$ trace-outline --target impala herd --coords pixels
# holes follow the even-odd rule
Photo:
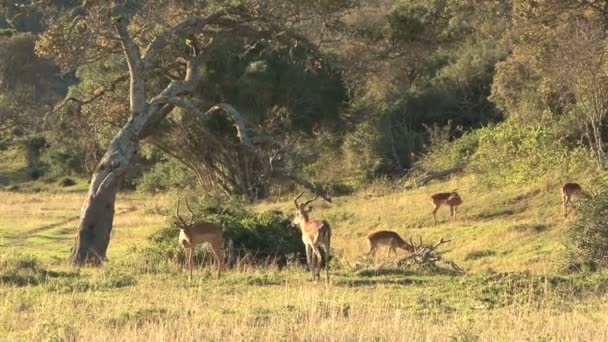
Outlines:
[[[326,280],[329,283],[329,262],[331,238],[332,233],[329,221],[310,219],[312,208],[311,203],[317,199],[318,195],[313,198],[302,203],[297,202],[304,195],[303,191],[293,200],[297,211],[292,223],[299,226],[302,233],[302,240],[305,246],[307,264],[315,282],[320,279],[321,268],[325,268]],[[217,263],[217,276],[219,277],[223,268],[224,253],[222,249],[223,241],[223,228],[221,224],[198,222],[193,222],[194,215],[186,200],[186,205],[191,215],[189,223],[179,216],[179,209],[180,201],[178,200],[175,214],[176,224],[180,231],[179,242],[186,252],[190,273],[192,279],[192,258],[193,250],[198,246],[207,243],[210,247]],[[392,252],[396,255],[396,247],[412,253],[412,245],[401,238],[399,234],[393,231],[381,230],[370,233],[367,237],[369,245],[368,255],[374,256],[380,246],[388,246],[387,257]],[[432,213],[434,225],[438,224],[436,214],[442,205],[450,206],[450,219],[455,222],[457,207],[464,202],[455,189],[451,192],[434,193],[430,198],[433,205]],[[576,183],[564,183],[561,187],[563,216],[567,218],[568,214],[568,204],[573,207],[575,199],[579,200],[583,192],[581,186]]]

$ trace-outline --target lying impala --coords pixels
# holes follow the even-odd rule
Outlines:
[[[308,266],[313,275],[313,280],[317,281],[320,277],[320,269],[324,263],[326,274],[326,281],[329,282],[329,260],[330,252],[331,230],[329,223],[325,220],[311,220],[308,214],[312,211],[312,207],[308,205],[317,199],[318,195],[311,199],[299,205],[298,200],[305,192],[301,192],[294,200],[297,212],[293,222],[300,227],[302,234],[302,240],[305,245],[307,261]]]
[[[178,201],[175,214],[177,220],[176,224],[180,230],[179,239],[180,244],[182,245],[186,252],[190,271],[190,280],[192,277],[192,258],[193,250],[198,246],[208,243],[215,257],[218,266],[217,273],[219,279],[223,265],[224,256],[222,248],[223,242],[223,228],[221,224],[200,222],[193,223],[194,215],[187,202],[186,205],[191,214],[190,222],[188,223],[179,216],[179,199]]]
[[[450,214],[452,220],[456,221],[456,215],[457,207],[463,202],[461,198],[456,191],[451,192],[437,193],[431,196],[431,200],[434,206],[432,213],[435,225],[437,225],[437,219],[436,214],[439,209],[442,205],[446,205],[450,206]]]
[[[367,237],[369,244],[369,250],[368,254],[374,257],[377,250],[381,245],[388,246],[387,257],[390,255],[390,251],[397,255],[396,248],[400,248],[410,252],[415,251],[412,245],[401,238],[399,234],[393,231],[381,230],[370,233]]]
[[[564,183],[561,188],[563,205],[563,211],[564,217],[568,217],[567,208],[568,202],[573,206],[575,198],[580,199],[582,192],[582,188],[579,184],[575,183]]]

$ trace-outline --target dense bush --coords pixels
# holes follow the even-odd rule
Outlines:
[[[356,186],[371,180],[378,172],[382,164],[382,157],[378,150],[379,148],[380,138],[374,124],[366,123],[359,126],[352,132],[345,136],[343,147],[343,157],[344,165],[349,171],[349,181]]]
[[[254,260],[263,261],[274,260],[282,266],[289,260],[300,259],[304,254],[304,250],[299,229],[280,211],[269,211],[262,213],[254,213],[246,209],[237,202],[218,198],[202,198],[199,203],[189,203],[194,214],[194,222],[201,221],[217,223],[222,223],[224,230],[225,251],[230,263],[250,252]],[[176,219],[172,218],[166,226],[151,236],[152,247],[142,252],[149,259],[157,261],[171,259],[181,262],[185,262],[185,254],[178,242],[179,230],[176,226]],[[186,220],[191,216],[182,202],[180,209],[180,216]],[[195,258],[200,261],[204,258],[207,252],[202,249],[196,253]]]
[[[463,135],[459,138],[446,143],[436,144],[431,145],[427,154],[424,155],[420,160],[416,162],[416,168],[423,172],[444,170],[461,166],[466,166],[469,162],[471,157],[477,149],[479,142],[479,136],[476,130]]]
[[[576,219],[568,224],[564,241],[567,252],[567,262],[570,269],[590,268],[591,269],[608,267],[608,222],[606,219],[608,216],[608,185],[604,184],[596,191],[583,197],[580,206],[576,212]]]
[[[195,183],[191,172],[187,170],[184,166],[174,159],[168,159],[170,160],[157,162],[151,169],[144,173],[142,177],[136,180],[136,186],[139,191],[153,193],[177,189],[182,189],[191,186]]]
[[[593,161],[589,151],[581,147],[570,148],[547,128],[526,126],[514,120],[495,126],[486,127],[477,131],[479,139],[477,151],[473,154],[471,165],[478,178],[479,183],[484,186],[509,185],[518,185],[529,184],[544,179],[567,179],[573,174],[583,174],[588,170],[594,167]]]

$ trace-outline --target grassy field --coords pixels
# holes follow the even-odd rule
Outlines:
[[[334,232],[333,249],[343,267],[335,268],[330,285],[311,283],[309,274],[297,267],[281,271],[271,268],[228,272],[220,279],[215,279],[210,269],[197,269],[193,281],[173,262],[144,267],[136,251],[148,243],[146,238],[165,223],[166,217],[160,214],[171,205],[169,196],[119,195],[108,264],[100,269],[73,269],[63,263],[72,245],[84,193],[76,191],[26,193],[0,192],[0,288],[0,340],[12,341],[47,340],[185,340],[240,341],[275,340],[400,341],[423,340],[439,341],[516,340],[549,341],[574,340],[595,341],[608,340],[608,302],[606,298],[608,273],[568,275],[560,273],[564,220],[560,213],[558,184],[549,183],[527,188],[502,189],[490,192],[476,189],[474,177],[464,176],[405,192],[394,184],[378,184],[352,196],[335,198],[332,204],[317,202],[312,217],[329,219]],[[375,266],[358,266],[367,248],[365,237],[373,229],[393,229],[405,236],[432,242],[442,237],[452,240],[441,249],[466,271],[462,276],[422,275],[396,268],[390,259],[380,259]],[[457,222],[447,223],[449,209],[440,210],[441,225],[432,227],[430,193],[457,189],[464,200]],[[293,205],[288,197],[281,201],[256,204],[254,209],[260,211],[275,208],[291,211]]]

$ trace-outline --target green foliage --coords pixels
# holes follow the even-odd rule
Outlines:
[[[608,186],[602,183],[597,189],[583,197],[579,207],[576,211],[576,219],[572,221],[567,225],[564,243],[567,253],[568,268],[573,269],[590,268],[592,269],[608,267],[608,222],[606,219],[608,216]]]
[[[471,131],[452,141],[432,144],[428,150],[416,164],[416,168],[423,172],[443,170],[468,165],[471,157],[478,148],[479,140],[478,131]]]
[[[479,145],[472,157],[471,166],[476,175],[480,185],[485,186],[530,184],[540,180],[557,180],[567,178],[572,174],[580,174],[594,166],[589,151],[581,147],[569,148],[556,136],[549,129],[541,127],[530,127],[519,123],[514,120],[496,126],[488,127],[478,130]]]
[[[49,276],[56,276],[56,273],[50,272],[45,269],[37,258],[31,255],[24,255],[17,253],[7,253],[0,256],[0,284],[12,285],[17,286],[37,285],[45,282]]]
[[[257,214],[246,209],[238,202],[216,197],[200,198],[199,203],[189,203],[194,214],[193,218],[194,222],[202,222],[221,223],[224,228],[224,239],[227,255],[231,244],[234,250],[235,257],[242,256],[251,251],[255,260],[265,261],[271,257],[281,263],[285,263],[288,259],[299,258],[304,253],[300,230],[280,211],[269,211]],[[177,218],[173,217],[166,227],[153,234],[150,238],[152,247],[143,252],[149,258],[158,260],[171,259],[183,262],[185,257],[182,247],[178,243],[179,230],[175,223]],[[181,203],[180,216],[188,220],[190,215]],[[205,255],[205,251],[199,251],[194,258],[201,260]]]
[[[136,189],[143,192],[154,193],[172,190],[188,188],[194,185],[193,179],[191,173],[179,162],[173,158],[158,162],[153,165],[151,169],[144,173],[142,177],[136,180]]]
[[[343,167],[350,171],[351,182],[356,185],[360,185],[365,182],[372,179],[380,169],[382,162],[382,156],[378,153],[379,145],[379,136],[375,126],[370,123],[366,123],[358,126],[355,130],[347,135],[344,139],[343,149],[344,159]]]

